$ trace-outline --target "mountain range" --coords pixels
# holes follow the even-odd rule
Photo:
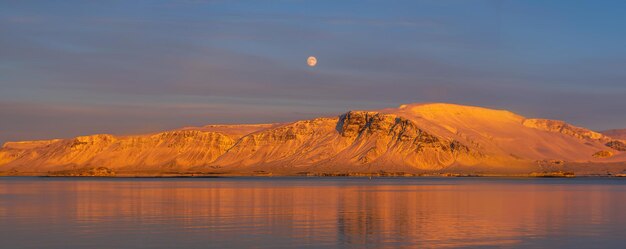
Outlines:
[[[324,117],[287,123],[260,124],[210,125],[202,127],[190,127],[150,134],[123,136],[100,134],[64,139],[32,141],[6,142],[0,150],[0,175],[49,175],[156,176],[179,175],[525,175],[548,176],[573,175],[623,175],[626,171],[626,130],[615,130],[601,133],[556,120],[527,118],[509,111],[442,103],[403,104],[397,108],[368,111],[350,111],[337,116]]]

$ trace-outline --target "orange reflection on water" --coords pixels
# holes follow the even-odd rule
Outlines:
[[[210,243],[216,247],[233,245],[237,247],[324,246],[350,245],[389,248],[423,246],[432,247],[485,246],[524,246],[530,241],[560,237],[597,236],[616,225],[625,224],[624,184],[578,184],[543,182],[534,183],[529,180],[389,179],[258,179],[221,179],[217,179],[95,180],[41,180],[0,182],[0,213],[3,221],[36,233],[32,219],[40,219],[41,226],[67,224],[65,234],[75,239],[96,240],[111,236],[125,238],[133,245],[138,237],[151,239],[140,241],[139,246],[154,242],[158,245],[169,245],[165,241],[180,241],[177,243]],[[1,196],[15,196],[8,199]]]

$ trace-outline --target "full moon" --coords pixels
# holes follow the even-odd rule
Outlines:
[[[307,62],[308,66],[312,67],[316,66],[317,62],[317,61],[316,57],[312,56],[310,56],[307,58]]]

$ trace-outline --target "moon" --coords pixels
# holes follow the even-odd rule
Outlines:
[[[309,56],[307,59],[307,62],[308,66],[312,67],[316,66],[317,62],[317,58],[313,56]]]

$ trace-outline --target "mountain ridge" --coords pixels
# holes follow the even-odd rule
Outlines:
[[[119,136],[100,134],[66,139],[8,142],[0,149],[0,172],[11,175],[46,175],[61,172],[79,175],[100,168],[97,172],[138,175],[181,174],[223,174],[238,175],[261,174],[291,175],[298,174],[369,174],[383,172],[397,174],[437,174],[453,172],[467,174],[523,174],[568,171],[587,174],[622,174],[626,172],[626,144],[621,140],[558,120],[537,119],[527,118],[509,111],[443,103],[423,103],[370,111],[349,111],[338,116],[323,117],[286,123],[239,125],[209,125],[201,127],[187,127],[176,130],[141,135]]]
[[[608,130],[600,132],[601,133],[607,136],[612,137],[617,139],[626,140],[626,129],[611,129],[613,130]]]

